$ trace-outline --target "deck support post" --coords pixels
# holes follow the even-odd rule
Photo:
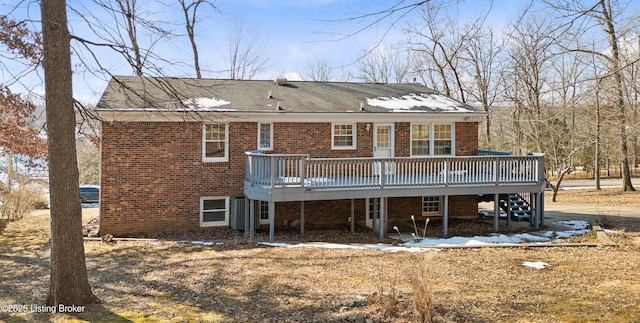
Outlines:
[[[384,236],[386,231],[385,226],[385,216],[386,201],[387,197],[382,197],[384,198],[380,198],[379,213],[379,227],[378,231],[379,235],[379,242],[383,242],[384,240]]]
[[[539,194],[540,205],[539,212],[539,222],[541,226],[544,226],[544,191],[541,191]]]
[[[250,211],[249,207],[250,203],[250,199],[247,197],[245,197],[244,200],[244,233],[245,239],[249,234],[249,225],[250,227],[249,221],[249,217]]]
[[[443,238],[447,238],[448,236],[448,195],[444,195],[443,198],[443,208],[442,212],[443,216]]]
[[[510,194],[507,194],[507,207],[509,211],[506,218],[507,226],[508,227],[510,226],[511,218],[511,209]],[[498,200],[499,202],[499,197]]]
[[[300,225],[300,235],[303,236],[304,236],[305,232],[304,230],[305,220],[305,214],[304,203],[305,205],[304,199],[301,203]]]
[[[370,211],[372,215],[371,223],[372,221],[371,227],[373,230],[375,232],[378,219],[376,217],[377,214],[379,219],[379,210],[376,208],[379,208],[379,203],[373,203],[373,211],[370,210]],[[369,220],[368,219],[369,214],[366,214],[365,217],[365,221]],[[369,203],[372,203],[370,200]]]
[[[533,197],[534,206],[534,210],[533,214],[529,215],[529,216],[533,217],[533,227],[536,231],[540,229],[540,193],[532,193]]]
[[[248,224],[249,222],[249,241],[252,242],[254,241],[255,229],[255,201],[251,199],[247,199],[249,206],[249,215],[250,213]]]
[[[535,228],[537,220],[537,211],[538,213],[536,198],[537,197],[535,193],[531,192],[529,194],[529,209],[530,207],[529,216],[529,220],[530,226]]]
[[[494,233],[498,232],[499,228],[499,226],[500,204],[499,206],[500,201],[499,194],[495,194],[494,197],[494,205],[493,224],[493,231]],[[507,215],[507,220],[509,217],[509,215]]]
[[[275,238],[275,204],[276,203],[271,200],[269,200],[268,208],[269,226],[270,226],[269,231],[269,242],[274,242]]]
[[[351,205],[350,222],[350,227],[351,233],[354,233],[355,229],[355,221],[354,217],[355,217],[354,203],[354,199],[351,199]]]

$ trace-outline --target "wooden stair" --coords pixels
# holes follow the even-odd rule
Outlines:
[[[517,193],[509,194],[509,201],[508,206],[505,211],[506,212],[511,215],[511,219],[516,221],[525,220],[529,220],[531,213],[531,206],[529,202],[521,195]]]

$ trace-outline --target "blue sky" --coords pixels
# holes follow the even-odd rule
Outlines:
[[[196,26],[197,37],[204,77],[217,78],[226,78],[227,74],[221,71],[227,67],[229,44],[229,31],[238,19],[242,20],[244,29],[260,35],[259,40],[265,42],[264,56],[269,58],[266,70],[254,78],[258,79],[273,79],[279,76],[303,75],[308,66],[323,59],[333,66],[343,66],[347,69],[366,51],[379,43],[389,26],[390,21],[384,21],[344,40],[339,40],[343,35],[357,31],[370,21],[330,21],[378,11],[388,7],[397,1],[385,0],[219,0],[214,3],[222,13],[206,10],[200,12],[202,19]],[[448,13],[461,19],[469,19],[491,7],[490,21],[498,26],[516,16],[520,7],[529,1],[503,0],[471,0],[461,1],[451,0],[448,5]],[[170,61],[181,61],[187,64],[167,64],[164,71],[171,76],[195,76],[191,64],[191,51],[186,36],[180,36],[154,49]],[[109,79],[85,73],[81,67],[75,65],[74,86],[74,96],[83,103],[95,104]],[[164,7],[147,8],[147,14],[155,19],[172,23],[171,29],[176,33],[184,34],[182,11]],[[101,62],[115,74],[131,75],[132,71],[120,57],[105,50],[95,50]],[[37,22],[38,11],[37,2],[21,2],[21,10],[15,12],[15,16],[26,15]],[[81,25],[81,19],[70,14],[69,19],[73,32],[91,39],[91,35],[86,27]],[[385,46],[392,45],[405,39],[403,33],[397,28],[391,30],[382,41]],[[38,94],[43,92],[40,76],[32,76],[24,80],[25,85]],[[87,0],[68,0],[70,6],[91,3]],[[5,11],[18,0],[4,4],[0,3],[0,10]],[[0,70],[0,77],[7,78],[11,75]],[[405,25],[401,22],[398,27]]]

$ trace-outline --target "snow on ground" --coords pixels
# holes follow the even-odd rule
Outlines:
[[[558,231],[550,231],[534,233],[522,233],[509,235],[503,234],[494,234],[487,236],[461,237],[441,238],[423,238],[415,239],[410,235],[396,236],[392,237],[404,243],[402,245],[396,246],[381,244],[362,245],[358,244],[312,243],[298,243],[294,244],[286,243],[277,243],[261,242],[260,244],[276,247],[298,248],[302,247],[307,248],[358,249],[369,249],[396,252],[400,251],[413,252],[420,252],[438,250],[438,247],[471,246],[471,247],[478,246],[529,243],[539,243],[548,242],[556,238],[567,238],[573,236],[586,234],[589,230],[589,225],[586,221],[572,220],[565,221],[554,221],[555,224],[566,226],[568,230]]]
[[[320,243],[316,242],[312,243],[299,243],[295,244],[275,242],[274,243],[268,242],[260,242],[259,244],[275,247],[300,248],[315,248],[338,249],[359,249],[378,250],[394,252],[402,251],[411,252],[438,251],[437,249],[431,248],[410,248],[402,246],[397,246],[382,244],[348,244],[326,243]]]
[[[546,268],[550,265],[548,263],[540,262],[532,262],[526,261],[522,263],[523,266],[528,267],[529,267],[541,270]]]

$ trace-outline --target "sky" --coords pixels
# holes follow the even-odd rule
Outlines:
[[[265,70],[257,74],[253,79],[273,79],[284,76],[293,80],[303,80],[309,66],[324,60],[335,68],[334,79],[343,80],[347,70],[354,68],[357,59],[378,45],[392,46],[406,38],[401,29],[411,17],[407,15],[393,28],[389,29],[393,20],[387,19],[349,37],[345,37],[371,24],[371,19],[352,20],[348,19],[388,8],[397,1],[383,0],[216,0],[215,4],[218,12],[203,6],[199,13],[200,19],[195,27],[204,78],[228,78],[228,73],[224,71],[228,65],[230,32],[239,22],[247,35],[255,35],[254,43],[263,44],[262,56],[266,58]],[[164,76],[193,77],[191,49],[184,31],[182,12],[174,7],[163,6],[156,3],[139,11],[149,21],[161,21],[176,35],[169,40],[156,44],[152,51],[168,61],[161,67]],[[489,24],[502,25],[509,19],[514,19],[526,1],[500,0],[449,0],[445,9],[448,14],[463,20],[476,17],[479,12],[489,12]],[[77,58],[88,54],[75,52],[74,57],[74,97],[84,104],[96,104],[108,81],[108,76],[90,74]],[[29,17],[34,28],[39,28],[39,9],[36,1],[0,1],[0,12],[8,12],[15,18]],[[93,48],[94,52],[100,63],[114,75],[132,75],[133,71],[120,56],[104,48]],[[38,95],[43,94],[42,71],[24,78],[11,86],[14,91],[23,92],[32,91]],[[96,37],[80,16],[69,11],[70,28],[73,34],[92,40]],[[68,5],[83,12],[95,14],[99,11],[88,0],[68,0]],[[5,62],[0,68],[1,81],[6,84],[18,71],[7,72],[12,62]],[[108,22],[111,18],[105,15],[96,14],[101,21]],[[138,0],[139,3],[148,3],[152,0]],[[146,41],[145,34],[140,32],[142,41]],[[402,5],[416,2],[408,0]]]

